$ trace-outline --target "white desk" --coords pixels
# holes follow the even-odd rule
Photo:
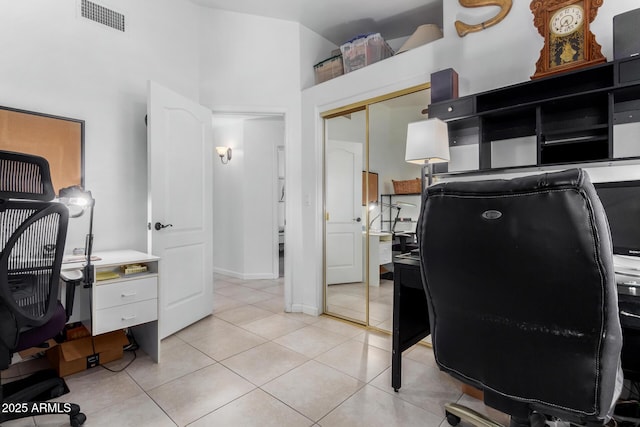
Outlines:
[[[387,232],[379,232],[369,231],[369,286],[380,286],[380,266],[392,262],[392,234]]]
[[[158,257],[141,252],[130,250],[98,252],[93,255],[99,259],[92,262],[96,276],[106,272],[113,272],[115,277],[105,280],[97,281],[94,275],[93,288],[76,301],[91,308],[89,319],[81,319],[94,336],[119,329],[131,328],[138,344],[152,359],[158,362],[160,343],[158,329]],[[145,272],[128,275],[121,272],[121,267],[130,264],[145,264],[149,269]],[[82,270],[85,262],[71,262],[62,264],[62,271]]]

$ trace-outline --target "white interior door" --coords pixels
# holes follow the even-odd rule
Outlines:
[[[362,183],[363,145],[359,143],[329,140],[327,144],[326,159],[326,240],[325,258],[326,262],[326,284],[363,282],[363,265],[362,196]]]
[[[148,187],[149,191],[148,220],[150,225],[148,247],[150,252],[160,257],[159,284],[159,320],[160,338],[166,337],[213,312],[213,253],[212,242],[213,212],[213,179],[212,112],[200,105],[153,82],[148,83]]]

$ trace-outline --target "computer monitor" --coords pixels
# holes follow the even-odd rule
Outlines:
[[[640,180],[633,181],[608,182],[604,183],[594,183],[594,185],[607,215],[610,227],[614,254],[635,256],[640,257]]]

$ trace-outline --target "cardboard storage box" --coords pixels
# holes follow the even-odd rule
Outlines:
[[[67,376],[101,364],[104,364],[122,358],[123,354],[123,347],[130,344],[123,330],[118,330],[93,337],[89,336],[64,342],[46,351],[47,356],[53,368],[57,370],[59,376]]]
[[[56,341],[52,339],[48,339],[42,347],[33,347],[23,350],[18,353],[21,359],[26,359],[39,353],[44,352],[52,348],[57,345]]]
[[[339,54],[320,62],[314,66],[315,76],[315,83],[318,84],[339,76],[343,74],[343,63],[342,56],[343,55]]]

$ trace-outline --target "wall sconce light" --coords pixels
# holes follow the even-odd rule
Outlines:
[[[222,163],[226,164],[231,160],[232,156],[232,149],[229,147],[218,146],[217,148],[216,146],[216,151],[219,156]],[[225,162],[225,158],[226,156],[226,160]]]

